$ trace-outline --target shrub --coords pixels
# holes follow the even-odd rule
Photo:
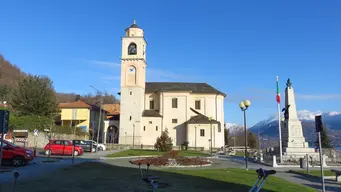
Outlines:
[[[162,157],[151,157],[153,158],[148,158],[137,160],[133,160],[129,162],[136,165],[140,164],[143,165],[149,164],[155,166],[166,166],[168,163],[168,158]]]
[[[160,137],[157,137],[156,142],[154,146],[158,151],[170,151],[172,149],[173,143],[172,145],[172,140],[169,136],[168,134],[168,130],[166,128],[166,130],[162,132]]]
[[[205,165],[210,163],[207,160],[199,158],[192,158],[184,157],[186,158],[181,158],[177,159],[177,163],[180,165]]]
[[[181,146],[181,150],[186,150],[187,152],[189,143],[188,141],[184,141],[184,142]]]

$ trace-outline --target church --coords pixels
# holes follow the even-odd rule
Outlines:
[[[187,142],[189,147],[204,147],[206,150],[211,148],[220,148],[224,146],[224,100],[227,95],[206,83],[161,82],[146,82],[147,61],[146,57],[147,43],[144,37],[144,32],[135,22],[125,30],[125,37],[122,37],[121,73],[120,92],[120,116],[118,124],[118,144],[153,146],[162,132],[167,129],[170,137],[172,138],[174,146],[179,146]]]

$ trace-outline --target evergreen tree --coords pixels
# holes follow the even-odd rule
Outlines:
[[[10,104],[15,110],[19,115],[28,115],[49,116],[53,116],[57,111],[57,105],[56,94],[52,82],[48,77],[44,76],[37,76],[29,75],[29,76],[22,78],[14,89],[11,97]]]
[[[156,142],[154,146],[158,151],[168,151],[172,150],[172,146],[173,146],[171,137],[169,137],[168,132],[168,131],[166,128],[165,131],[162,131],[161,136],[157,138]]]
[[[229,130],[225,128],[224,129],[224,144],[227,145],[228,145],[229,134]]]
[[[248,139],[247,137],[248,141],[248,146],[251,148],[256,148],[257,144],[257,140],[255,135],[250,132],[248,132]]]
[[[330,144],[332,140],[329,137],[327,133],[327,127],[325,126],[323,126],[323,131],[319,134],[321,134],[321,142],[322,148],[332,148],[332,145]],[[319,143],[318,139],[317,137],[316,144],[318,145]]]

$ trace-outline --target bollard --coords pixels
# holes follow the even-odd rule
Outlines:
[[[14,172],[14,179],[13,192],[15,192],[16,185],[17,179],[18,179],[20,175],[18,171],[16,169]]]

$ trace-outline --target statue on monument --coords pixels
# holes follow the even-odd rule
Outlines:
[[[286,84],[287,86],[287,88],[291,88],[292,84],[290,80],[290,79],[289,77]]]
[[[284,112],[284,117],[286,120],[289,119],[289,109],[290,105],[289,105],[282,109],[282,112]]]

